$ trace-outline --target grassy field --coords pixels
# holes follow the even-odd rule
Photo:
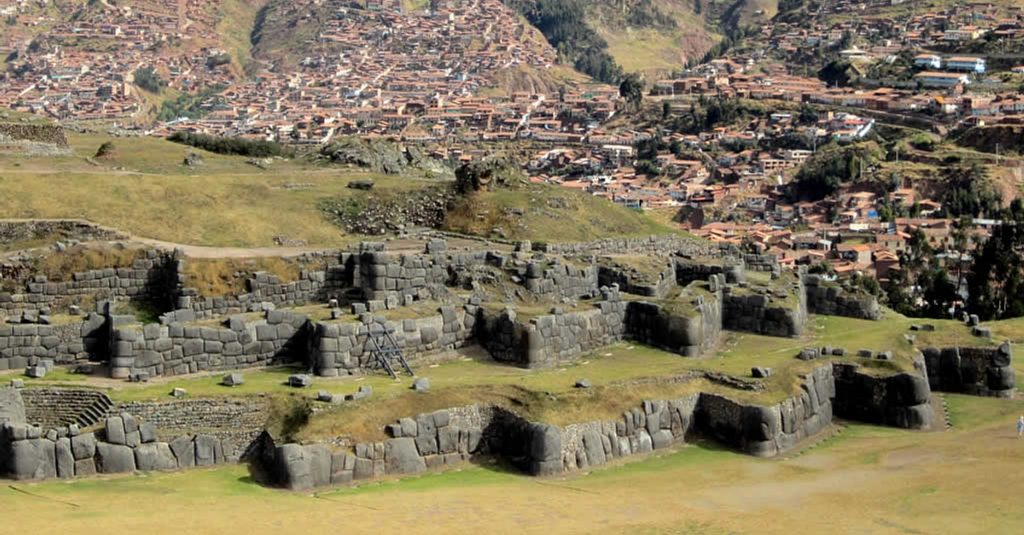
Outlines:
[[[218,155],[153,138],[113,139],[115,155],[95,164],[87,161],[108,137],[104,135],[70,135],[74,156],[39,158],[0,154],[0,187],[6,195],[0,196],[0,216],[12,218],[83,218],[139,236],[185,244],[251,247],[274,245],[276,235],[307,242],[311,245],[332,246],[346,243],[341,232],[324,221],[316,203],[322,198],[348,195],[352,190],[345,188],[350,181],[370,176],[345,169],[319,167],[298,161],[276,161],[265,171],[246,163],[244,157]],[[387,176],[372,176],[379,189],[401,191],[422,188],[421,181]],[[198,167],[183,167],[182,160],[189,151],[201,154],[206,162]]]
[[[268,489],[253,484],[242,465],[177,473],[110,477],[70,482],[16,483],[0,489],[5,517],[18,519],[19,531],[51,532],[57,527],[85,532],[142,530],[147,533],[220,533],[241,529],[251,534],[287,531],[327,532],[343,526],[346,531],[371,532],[398,529],[403,533],[471,533],[485,527],[491,533],[861,533],[1009,533],[1024,520],[1024,480],[1007,476],[1007,468],[1024,461],[1024,442],[1017,441],[1007,416],[1024,410],[1024,402],[951,396],[954,416],[968,418],[970,423],[950,432],[920,433],[854,425],[801,453],[777,460],[756,459],[698,443],[641,460],[563,478],[533,479],[490,464],[467,464],[450,471],[308,495]]]
[[[114,138],[98,134],[71,135],[72,155],[42,158],[0,153],[0,218],[82,218],[138,236],[180,244],[226,247],[271,247],[282,237],[289,242],[300,241],[314,247],[339,247],[362,238],[345,233],[325,220],[320,204],[323,199],[346,199],[359,193],[346,187],[352,180],[373,178],[376,192],[387,197],[422,189],[438,182],[397,176],[375,175],[347,168],[323,166],[302,159],[276,160],[265,170],[246,163],[247,158],[214,154],[154,138]],[[497,227],[509,238],[542,241],[583,240],[614,236],[634,236],[673,232],[670,228],[648,219],[643,213],[629,210],[602,199],[551,186],[533,186],[478,195],[453,212],[447,227],[462,232],[487,235]],[[114,141],[113,154],[98,160],[92,158],[103,142]],[[204,164],[190,167],[181,163],[190,151],[202,155]],[[512,209],[523,211],[521,217],[508,215]]]
[[[480,235],[494,235],[494,230],[498,230],[501,237],[539,242],[583,241],[612,236],[640,236],[675,232],[671,228],[651,220],[642,212],[625,208],[603,199],[572,190],[552,186],[531,185],[512,189],[503,189],[491,192],[478,192],[467,198],[447,214],[445,227],[452,231]]]

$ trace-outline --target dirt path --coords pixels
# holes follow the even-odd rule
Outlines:
[[[294,257],[304,254],[339,250],[347,244],[340,244],[337,248],[308,246],[294,247],[280,246],[247,248],[241,247],[207,246],[184,244],[131,235],[120,230],[83,219],[30,219],[2,218],[0,223],[25,223],[70,221],[88,225],[123,236],[120,242],[130,242],[166,250],[181,249],[188,258],[207,259],[285,257]],[[392,240],[385,243],[388,252],[401,253],[421,253],[428,238],[423,238],[409,238]],[[482,242],[459,238],[449,238],[449,246],[454,249],[480,248]],[[366,236],[365,240],[370,241],[381,240],[385,237]]]

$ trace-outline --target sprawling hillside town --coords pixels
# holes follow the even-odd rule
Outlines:
[[[718,100],[759,102],[776,112],[684,132],[613,120],[625,103],[614,86],[572,81],[557,91],[491,92],[496,73],[523,68],[543,73],[555,68],[557,53],[524,20],[497,0],[434,1],[411,10],[404,2],[327,2],[327,18],[312,35],[295,35],[304,52],[293,70],[273,61],[260,61],[254,76],[245,77],[216,37],[217,18],[204,2],[147,2],[144,8],[106,4],[55,24],[32,2],[21,0],[0,5],[9,27],[47,26],[35,40],[21,40],[15,31],[0,45],[9,62],[0,85],[0,107],[65,120],[104,120],[128,126],[152,97],[135,79],[144,67],[169,90],[193,96],[191,108],[143,127],[148,135],[165,137],[177,131],[314,144],[349,135],[379,136],[405,143],[432,145],[438,157],[468,159],[483,156],[494,142],[519,142],[532,151],[526,168],[533,179],[587,192],[639,210],[682,208],[679,224],[713,241],[753,243],[789,263],[830,263],[838,273],[862,272],[886,279],[914,229],[924,229],[936,246],[946,247],[953,222],[944,215],[941,199],[931,198],[907,177],[887,192],[849,188],[825,199],[793,203],[785,187],[820,145],[857,143],[875,135],[878,122],[915,125],[940,134],[979,125],[1024,124],[1024,67],[999,56],[955,52],[989,38],[1018,39],[1024,36],[1024,10],[974,2],[929,12],[914,9],[906,20],[867,15],[876,4],[830,2],[809,22],[774,21],[762,26],[743,49],[646,84],[647,100],[661,103],[666,118],[683,116],[697,104]],[[862,76],[857,85],[836,85],[807,71],[810,56],[835,48],[844,66]],[[322,4],[299,2],[274,15],[308,20],[302,13]],[[880,219],[883,206],[902,208],[908,217]],[[1020,182],[1020,162],[1011,158],[1001,161]],[[857,169],[859,175],[881,173],[881,166]],[[978,224],[973,231],[984,236],[991,225]],[[913,151],[903,158],[925,160]]]

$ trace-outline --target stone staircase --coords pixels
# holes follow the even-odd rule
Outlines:
[[[941,403],[941,408],[944,428],[943,431],[949,431],[953,429],[953,425],[949,408],[946,398],[943,394],[937,394],[938,397]]]
[[[114,405],[112,401],[104,392],[87,389],[53,388],[26,388],[21,391],[25,406],[27,422],[46,428],[60,427],[75,424],[84,429],[100,423],[107,417]]]

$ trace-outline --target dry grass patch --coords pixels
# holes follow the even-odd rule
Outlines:
[[[299,278],[302,267],[297,261],[278,257],[239,259],[232,258],[218,259],[191,259],[185,264],[186,284],[199,290],[201,295],[215,297],[244,293],[248,291],[245,281],[258,272],[265,272],[276,277],[283,283],[296,282]]]
[[[113,245],[80,245],[49,254],[39,260],[38,269],[39,273],[46,276],[50,281],[70,281],[73,273],[99,269],[131,267],[134,261],[140,258],[144,252],[140,249]]]

